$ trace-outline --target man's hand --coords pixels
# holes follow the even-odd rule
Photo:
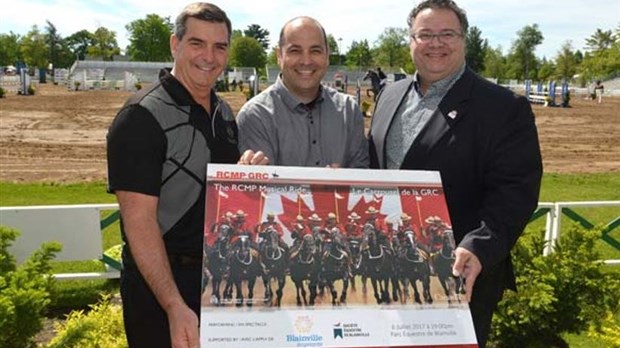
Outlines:
[[[470,302],[475,281],[482,269],[482,266],[477,256],[465,248],[458,247],[455,251],[456,259],[452,271],[454,276],[459,276],[463,278],[465,282],[465,288],[467,301]]]
[[[261,151],[255,152],[252,150],[246,150],[241,156],[237,164],[250,165],[269,165],[269,158]]]
[[[199,322],[196,315],[187,305],[179,303],[174,307],[167,311],[167,314],[169,322],[172,346],[174,348],[200,348],[199,333]]]

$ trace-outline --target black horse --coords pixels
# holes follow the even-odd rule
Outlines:
[[[371,89],[367,89],[367,96],[369,97],[373,97],[373,100],[376,101],[377,97],[381,91],[385,86],[385,85],[381,80],[377,72],[376,72],[372,70],[368,70],[364,76],[363,79],[364,81],[370,79],[371,83]],[[372,91],[372,96],[371,94]]]
[[[455,243],[452,230],[444,230],[442,238],[443,242],[441,250],[434,259],[434,267],[440,283],[450,304],[452,301],[452,295],[460,304],[460,298],[459,293],[463,293],[461,278],[453,276],[452,271],[455,260],[455,256],[454,252],[455,248]]]
[[[211,303],[216,305],[221,304],[220,291],[221,282],[228,277],[228,256],[230,247],[229,242],[230,234],[232,230],[230,226],[226,224],[219,225],[217,240],[213,246],[207,248],[207,263],[206,271],[203,277],[210,277],[212,289]]]
[[[280,245],[280,239],[277,231],[274,228],[270,227],[260,234],[264,236],[264,238],[259,247],[264,273],[262,276],[265,290],[265,303],[272,304],[273,294],[271,286],[271,280],[274,279],[279,283],[276,292],[277,297],[276,304],[279,308],[281,301],[283,294],[283,289],[285,285],[285,280],[288,263],[288,251]]]
[[[291,252],[289,266],[290,272],[290,276],[296,287],[296,298],[298,307],[302,305],[302,298],[304,306],[310,305],[314,305],[317,294],[317,289],[318,273],[320,262],[314,237],[308,234],[304,236],[298,248]],[[307,281],[310,294],[310,298],[308,303],[307,294],[303,281]]]
[[[362,253],[362,263],[367,276],[371,279],[371,283],[373,288],[375,298],[378,304],[391,302],[389,292],[389,284],[393,274],[393,255],[391,250],[385,245],[377,240],[375,228],[372,224],[368,223],[363,226],[364,236],[364,245]]]
[[[253,302],[253,291],[257,277],[263,274],[260,258],[258,251],[250,247],[249,237],[245,235],[241,235],[235,246],[234,246],[229,258],[230,272],[230,282],[235,285],[236,293],[236,306],[242,306],[244,301],[242,286],[242,281],[247,281],[248,294],[247,295],[248,299],[246,302],[247,306],[252,306]],[[230,289],[224,297],[232,297],[232,289]]]
[[[336,305],[346,303],[346,299],[349,281],[350,257],[340,243],[335,242],[332,238],[328,238],[323,241],[323,246],[320,269],[318,277],[319,286],[324,286],[328,288],[332,297],[332,305]],[[341,294],[338,300],[335,282],[342,279],[343,285]]]
[[[418,246],[415,239],[415,234],[411,229],[404,231],[404,241],[399,249],[398,254],[399,271],[402,277],[404,290],[405,294],[404,301],[409,297],[409,283],[413,287],[414,293],[414,302],[421,304],[421,300],[417,285],[417,280],[422,283],[423,296],[426,303],[433,303],[430,291],[430,267],[425,253]]]
[[[357,275],[361,276],[362,286],[362,290],[365,294],[367,290],[366,283],[367,277],[364,269],[363,268],[362,259],[361,255],[363,238],[358,238],[350,237],[348,240],[349,249],[351,253],[351,261],[352,265],[351,270],[351,287],[354,292],[356,290],[355,283],[355,279]]]

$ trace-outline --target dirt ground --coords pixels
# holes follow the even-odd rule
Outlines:
[[[11,94],[0,100],[0,180],[14,182],[58,182],[103,181],[106,177],[105,138],[107,129],[113,118],[130,93],[118,91],[68,91],[62,87],[43,83],[34,96],[19,96]],[[570,108],[553,108],[534,106],[542,149],[545,172],[568,173],[620,171],[620,98],[605,98],[602,104],[573,95]],[[243,94],[235,92],[223,94],[236,112],[244,102]]]

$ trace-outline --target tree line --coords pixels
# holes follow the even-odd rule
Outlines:
[[[466,58],[468,66],[485,77],[496,78],[500,81],[529,79],[541,81],[554,80],[575,80],[583,85],[589,81],[620,76],[620,23],[615,30],[597,29],[586,41],[587,46],[582,50],[574,48],[570,39],[564,42],[555,57],[537,57],[534,52],[537,46],[543,42],[544,37],[537,24],[530,24],[519,30],[506,55],[501,46],[492,47],[477,26],[471,27],[466,34]],[[35,24],[26,35],[0,33],[0,66],[14,65],[20,62],[32,67],[46,67],[50,64],[59,68],[69,68],[75,60],[84,60],[87,56],[109,61],[122,52],[116,40],[116,33],[102,26],[92,32],[81,30],[63,38],[50,20],[41,31]],[[345,65],[352,70],[381,66],[390,71],[415,72],[409,53],[409,32],[407,28],[386,27],[372,45],[366,40],[354,41],[345,53],[337,39],[330,33],[327,38],[330,51],[330,65]],[[169,38],[174,26],[169,17],[162,17],[156,14],[148,14],[144,18],[135,20],[124,26],[129,34],[129,44],[124,51],[131,61],[172,61],[169,47]],[[275,49],[269,49],[269,31],[254,23],[243,30],[232,30],[229,66],[255,67],[262,73],[266,64],[277,65]]]

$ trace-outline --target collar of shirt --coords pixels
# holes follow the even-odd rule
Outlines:
[[[461,77],[465,70],[466,64],[464,63],[458,71],[451,75],[450,75],[443,79],[435,82],[431,84],[425,95],[421,90],[420,77],[417,71],[414,76],[414,87],[416,91],[420,97],[427,97],[431,96],[438,95],[443,97],[458,79]]]
[[[313,101],[309,103],[303,103],[298,100],[287,88],[284,84],[281,78],[281,75],[279,75],[273,88],[282,98],[283,103],[288,107],[293,110],[304,111],[308,111],[312,109],[315,105],[319,104],[324,100],[325,96],[325,91],[322,85],[319,86],[319,93],[317,98]]]
[[[189,92],[181,82],[176,79],[176,77],[171,74],[171,68],[165,68],[160,71],[159,77],[162,84],[166,90],[174,100],[179,106],[186,106],[199,105],[193,98]],[[211,93],[211,105],[213,110],[215,110],[216,105],[220,102],[214,90],[212,88]]]

